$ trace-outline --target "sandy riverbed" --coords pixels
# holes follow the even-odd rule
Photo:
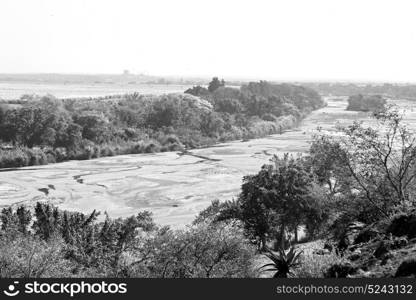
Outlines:
[[[244,142],[238,141],[227,143],[204,149],[192,150],[193,155],[183,155],[173,152],[166,153],[127,155],[101,158],[87,161],[72,161],[44,166],[28,167],[12,171],[0,172],[0,207],[21,203],[32,204],[39,200],[47,200],[63,209],[89,212],[95,209],[108,212],[111,217],[125,217],[143,210],[151,210],[158,223],[177,227],[190,223],[198,212],[208,206],[213,199],[231,199],[237,195],[244,175],[254,173],[275,154],[279,155],[288,152],[304,152],[308,150],[311,136],[318,126],[327,129],[332,129],[336,122],[346,123],[356,119],[367,119],[367,113],[345,112],[346,102],[327,99],[328,106],[314,112],[304,120],[298,129],[260,139]],[[407,118],[410,124],[416,124],[416,114],[409,111]],[[414,105],[410,102],[400,101],[401,106]]]

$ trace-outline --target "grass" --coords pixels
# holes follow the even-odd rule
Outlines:
[[[332,252],[333,253],[323,255],[313,254],[315,253],[302,254],[300,258],[300,263],[298,267],[294,271],[295,277],[300,278],[323,278],[325,272],[328,268],[334,264],[343,262],[346,260],[339,256]]]

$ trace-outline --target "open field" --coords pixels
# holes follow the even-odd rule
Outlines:
[[[17,82],[0,82],[0,99],[9,100],[14,100],[25,94],[35,94],[43,96],[43,95],[50,94],[58,98],[98,97],[102,96],[123,94],[137,92],[141,94],[157,94],[183,92],[192,85],[164,84],[140,84],[142,83],[128,84],[117,83],[109,84],[101,83],[81,84],[71,83],[65,84],[43,83]]]
[[[238,141],[221,144],[210,148],[193,150],[188,154],[169,152],[153,154],[143,154],[108,157],[85,161],[72,161],[45,166],[21,168],[17,170],[0,172],[0,207],[21,203],[29,204],[41,200],[47,200],[63,209],[87,212],[96,209],[103,212],[107,211],[111,217],[128,216],[145,209],[153,211],[156,222],[177,227],[190,223],[198,212],[208,206],[213,199],[230,199],[237,195],[244,175],[254,173],[275,154],[281,155],[286,152],[304,152],[308,150],[310,138],[318,126],[330,130],[337,122],[345,124],[357,119],[368,119],[368,113],[345,111],[346,101],[335,101],[327,98],[328,106],[314,112],[306,118],[298,129],[260,139],[243,142]],[[407,110],[406,119],[409,124],[416,128],[416,114],[411,107],[414,103],[402,100],[394,102]]]

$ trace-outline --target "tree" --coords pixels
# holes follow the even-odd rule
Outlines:
[[[344,152],[340,144],[334,141],[328,135],[315,135],[313,139],[309,152],[310,158],[310,163],[317,182],[320,185],[326,186],[330,195],[334,195],[344,189],[346,184],[348,184],[351,178],[348,170],[343,158],[345,157]]]
[[[286,233],[287,229],[294,230],[296,236],[297,228],[301,224],[304,217],[309,210],[307,199],[312,181],[312,178],[309,172],[305,167],[304,159],[300,157],[296,159],[286,153],[283,158],[274,157],[271,165],[264,165],[261,170],[257,175],[245,177],[242,187],[242,192],[239,197],[242,213],[241,217],[246,229],[250,235],[259,237],[264,248],[265,242],[267,235],[274,234],[280,242],[282,249],[285,245]],[[281,230],[276,231],[277,227]]]
[[[9,236],[4,236],[0,237],[0,278],[28,278],[57,277],[67,277],[71,276],[71,265],[70,261],[65,259],[63,254],[65,245],[59,238],[54,238],[47,242],[35,236],[19,234],[13,237]]]
[[[46,97],[43,97],[42,99],[34,103],[31,102],[18,109],[7,110],[3,118],[3,131],[1,134],[1,138],[7,141],[15,142],[29,147],[40,146],[59,146],[60,141],[65,134],[68,125],[71,121],[69,114],[64,110],[61,101]]]
[[[219,88],[223,86],[225,86],[225,82],[222,78],[221,82],[218,78],[219,77],[213,77],[212,81],[209,83],[208,87],[208,91],[212,93],[213,92]]]
[[[348,103],[347,110],[358,111],[376,111],[385,109],[385,107],[387,103],[386,99],[384,98],[380,95],[365,95],[360,94],[356,95],[353,95],[348,98]]]
[[[216,111],[229,113],[230,114],[235,114],[240,113],[243,109],[242,105],[239,100],[231,98],[217,98],[219,99],[215,100],[214,107]]]
[[[37,202],[35,208],[35,215],[36,219],[32,226],[37,236],[44,240],[49,240],[55,233],[59,231],[59,212],[57,208],[50,205],[46,203]]]
[[[192,223],[195,225],[201,223],[213,223],[233,221],[241,219],[241,212],[240,207],[238,202],[234,200],[230,200],[221,202],[217,199],[212,201],[210,206],[203,210],[199,212],[199,213]]]
[[[416,136],[403,123],[403,116],[394,106],[374,113],[375,124],[371,126],[366,126],[361,122],[355,122],[351,125],[339,128],[340,135],[333,136],[329,135],[321,135],[321,145],[325,144],[326,149],[322,148],[323,153],[333,152],[334,148],[338,154],[332,156],[334,164],[329,164],[326,173],[321,176],[329,182],[339,182],[340,190],[344,195],[348,195],[352,198],[365,200],[380,216],[388,216],[393,212],[395,207],[402,205],[414,205],[414,196],[416,157]],[[315,148],[315,158],[317,152]]]
[[[147,211],[143,211],[134,216],[124,219],[120,219],[112,220],[107,216],[99,231],[98,237],[97,237],[104,253],[105,261],[112,270],[112,275],[117,275],[121,271],[120,268],[119,263],[124,253],[132,251],[138,247],[140,235],[138,231],[149,232],[156,230],[156,226],[152,218],[151,213]]]
[[[95,143],[102,143],[108,140],[111,135],[111,129],[108,125],[108,121],[103,116],[92,114],[86,115],[80,115],[75,117],[75,123],[82,127],[82,137],[91,141]],[[76,134],[76,129],[74,126],[72,129],[72,135]]]
[[[184,93],[190,94],[194,96],[205,96],[209,95],[209,90],[207,88],[197,85],[199,86],[195,86],[186,90]]]
[[[32,219],[32,216],[31,211],[24,206],[22,205],[16,210],[16,214],[18,219],[18,227],[20,232],[24,233],[24,234],[28,232],[28,228]]]
[[[62,144],[62,146],[67,148],[68,149],[76,149],[80,147],[82,139],[82,128],[79,124],[72,123],[68,125],[66,132],[63,136],[60,143]]]
[[[201,115],[200,124],[200,131],[201,131],[203,135],[208,136],[214,137],[218,134],[222,132],[224,127],[224,122],[218,113],[210,111]]]
[[[164,228],[154,232],[149,236],[143,238],[134,250],[129,252],[129,256],[135,259],[126,265],[127,276],[135,277],[168,278],[203,278],[222,277],[229,278],[252,277],[254,272],[250,262],[254,254],[253,249],[247,243],[240,228],[231,224],[222,223],[210,224],[203,222],[194,225],[185,231],[181,230],[175,231]]]
[[[6,208],[3,208],[1,212],[0,218],[1,222],[1,229],[5,231],[12,230],[17,230],[17,225],[18,221],[15,214],[13,213],[13,209],[10,207]]]
[[[17,208],[16,212],[10,207],[2,209],[0,216],[1,224],[2,224],[1,229],[5,231],[18,231],[24,234],[28,233],[28,227],[30,223],[32,218],[30,210],[23,206]]]

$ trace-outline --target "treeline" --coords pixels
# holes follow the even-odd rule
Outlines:
[[[188,148],[207,146],[222,141],[253,138],[281,132],[296,125],[299,120],[312,110],[323,106],[323,101],[315,91],[304,87],[284,84],[275,85],[265,82],[251,83],[238,89],[225,87],[223,82],[213,80],[208,89],[196,87],[184,94],[171,94],[159,96],[132,94],[100,100],[72,99],[60,100],[50,96],[39,97],[27,96],[18,104],[0,104],[0,140],[2,144],[0,152],[0,168],[17,167],[58,162],[73,159],[86,159],[123,154],[150,153],[164,151],[176,151]],[[193,92],[196,96],[188,94]]]
[[[408,99],[412,100],[416,99],[416,85],[412,84],[393,84],[389,83],[379,84],[367,84],[341,83],[303,83],[303,85],[314,89],[323,95],[330,95],[349,96],[359,94],[371,94],[375,95],[379,94],[384,96],[399,99]]]
[[[376,111],[384,109],[387,103],[386,99],[379,95],[365,95],[359,94],[357,95],[353,95],[348,98],[348,103],[347,110],[354,111],[362,111],[366,112],[371,111]]]

